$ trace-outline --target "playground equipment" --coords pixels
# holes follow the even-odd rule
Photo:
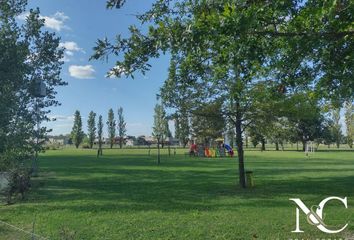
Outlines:
[[[213,149],[205,148],[205,156],[208,157],[216,157],[217,155],[217,151]]]
[[[192,144],[190,147],[189,155],[191,156],[208,157],[225,157],[226,155],[225,151],[231,157],[235,156],[234,155],[234,152],[232,148],[229,145],[225,144],[220,144],[215,148],[209,148],[202,145],[197,146],[196,144]]]
[[[234,152],[232,148],[228,145],[227,144],[223,144],[224,148],[228,151],[229,154],[232,158],[234,156]]]

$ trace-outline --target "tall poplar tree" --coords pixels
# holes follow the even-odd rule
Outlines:
[[[109,109],[108,115],[108,119],[106,123],[107,123],[108,131],[108,136],[110,144],[110,148],[112,149],[115,142],[116,132],[116,123],[114,115],[113,109]]]
[[[89,114],[88,120],[87,122],[88,132],[88,136],[90,148],[92,148],[96,137],[96,123],[95,121],[96,115],[97,114],[92,111]]]
[[[118,108],[118,120],[117,127],[118,129],[119,145],[121,149],[124,143],[124,138],[126,134],[127,130],[126,127],[126,123],[124,119],[123,110],[122,106]]]
[[[79,146],[82,142],[84,138],[84,133],[82,129],[82,121],[80,113],[77,109],[74,115],[74,124],[71,133],[72,140],[76,148],[80,147]]]
[[[98,155],[102,155],[102,151],[103,137],[103,125],[104,127],[102,117],[103,116],[99,115],[97,126],[97,130],[98,142],[98,146],[99,150]]]

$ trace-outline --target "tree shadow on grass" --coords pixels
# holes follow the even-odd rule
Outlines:
[[[247,166],[254,171],[256,187],[252,189],[242,189],[238,186],[237,159],[223,158],[219,159],[174,157],[163,156],[161,167],[157,166],[154,156],[133,153],[126,155],[108,155],[98,159],[93,155],[84,155],[46,156],[41,159],[41,172],[51,172],[50,176],[46,176],[34,180],[35,186],[28,201],[38,203],[41,207],[51,209],[69,209],[75,211],[133,211],[150,210],[167,211],[214,210],[227,209],[231,211],[236,211],[245,206],[254,207],[289,207],[288,199],[292,197],[307,196],[311,198],[315,196],[321,197],[330,195],[339,196],[347,196],[354,193],[349,191],[353,188],[354,176],[348,176],[348,171],[353,171],[354,162],[345,160],[339,162],[326,159],[303,159],[299,158],[283,159],[267,157],[267,161],[263,156],[254,156],[248,157]]]
[[[68,172],[64,167],[52,169],[58,172],[58,176],[37,181],[45,181],[44,186],[35,190],[31,197],[34,202],[41,204],[44,208],[53,209],[67,209],[75,211],[144,211],[148,210],[167,211],[182,211],[199,210],[204,211],[226,209],[230,211],[236,211],[245,206],[254,207],[289,207],[288,199],[292,197],[308,196],[310,198],[322,198],[326,196],[351,196],[354,182],[354,176],[340,176],[342,169],[301,168],[279,169],[278,173],[271,169],[256,169],[256,187],[252,189],[242,189],[236,186],[237,180],[236,169],[219,169],[221,168],[198,170],[201,165],[210,166],[210,162],[201,162],[190,164],[190,169],[179,169],[175,167],[186,167],[183,162],[173,163],[148,169],[126,169],[130,166],[138,167],[152,167],[151,163],[144,161],[137,161],[129,162],[129,157],[118,164],[116,160],[105,160],[99,167],[89,164],[74,164]],[[327,174],[330,173],[336,173],[336,177]],[[289,178],[292,174],[296,174],[293,178]],[[300,172],[302,176],[295,176]]]
[[[217,211],[224,210],[237,212],[245,207],[258,209],[271,208],[284,208],[289,209],[289,198],[298,197],[305,201],[316,203],[328,196],[353,197],[353,193],[350,193],[340,186],[349,186],[345,183],[352,181],[354,178],[347,178],[338,188],[329,189],[325,187],[320,187],[330,183],[332,179],[325,181],[320,181],[320,185],[312,183],[298,181],[289,186],[287,182],[283,182],[268,188],[258,188],[250,190],[236,190],[222,189],[225,185],[215,185],[212,187],[219,187],[217,191],[210,192],[207,194],[201,190],[199,191],[191,190],[185,186],[177,186],[173,184],[168,184],[169,187],[176,187],[171,193],[163,184],[161,188],[152,187],[148,184],[141,185],[140,182],[138,187],[129,191],[117,188],[117,191],[105,190],[92,190],[69,194],[64,194],[52,192],[46,195],[47,198],[45,201],[40,202],[41,210],[65,210],[81,212],[121,212],[154,211],[172,212],[207,211]],[[215,201],[222,196],[229,198],[227,201]],[[314,186],[318,187],[315,192],[308,189]],[[203,190],[203,185],[193,185]],[[53,198],[54,204],[47,200]],[[129,186],[135,186],[132,182]],[[27,206],[23,206],[25,211]],[[144,188],[150,191],[142,190]]]

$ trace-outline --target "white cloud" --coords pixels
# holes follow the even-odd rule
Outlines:
[[[60,42],[59,45],[60,48],[64,48],[68,51],[74,52],[77,51],[83,51],[83,49],[79,47],[77,43],[72,41],[67,41],[65,42]]]
[[[60,48],[64,48],[65,49],[64,56],[62,60],[65,62],[69,62],[71,57],[74,55],[74,52],[79,52],[85,53],[85,51],[81,48],[80,48],[76,42],[71,41],[68,41],[64,42],[60,42],[59,45]]]
[[[71,51],[67,51],[69,50],[65,51],[65,54],[69,56],[73,56],[75,54]]]
[[[56,12],[54,15],[50,16],[42,16],[42,17],[45,21],[45,26],[51,29],[53,29],[57,31],[61,31],[63,29],[69,29],[69,27],[65,25],[65,21],[66,21],[70,18],[67,16],[62,12]]]
[[[82,66],[76,65],[71,65],[70,67],[69,65],[69,70],[70,76],[75,77],[73,78],[84,79],[89,79],[94,78],[94,75],[95,71],[92,65],[86,65]]]
[[[62,12],[57,12],[53,15],[49,16],[44,16],[40,15],[40,19],[41,18],[45,20],[44,26],[45,24],[45,27],[52,29],[56,31],[60,31],[63,29],[70,29],[69,27],[65,25],[65,22],[70,18],[67,16]],[[21,20],[26,20],[26,19],[29,15],[29,13],[27,12],[18,16],[17,18]]]

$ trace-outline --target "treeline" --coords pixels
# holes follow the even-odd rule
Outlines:
[[[247,147],[251,146],[256,147],[260,144],[262,150],[266,150],[266,143],[270,143],[274,144],[276,150],[284,149],[286,143],[294,144],[301,143],[303,152],[305,151],[306,145],[309,141],[313,142],[316,149],[321,143],[329,147],[334,143],[338,149],[341,144],[346,144],[353,149],[354,133],[354,121],[353,104],[350,102],[346,102],[343,109],[330,105],[322,105],[314,100],[309,99],[303,94],[295,97],[287,98],[280,102],[268,102],[260,106],[257,110],[258,117],[249,122],[242,135],[246,146]],[[154,135],[163,136],[169,132],[167,123],[168,119],[175,121],[175,135],[184,146],[190,141],[194,141],[206,145],[210,145],[213,140],[225,136],[233,148],[236,144],[236,134],[235,127],[223,112],[223,107],[221,102],[212,102],[203,105],[195,109],[190,109],[187,111],[176,112],[167,117],[162,105],[158,104],[155,108]],[[155,120],[165,118],[165,123],[160,124],[164,120]],[[345,128],[345,133],[341,130]]]
[[[70,135],[71,141],[75,146],[77,148],[83,143],[85,138],[87,139],[87,143],[89,148],[93,148],[93,146],[96,142],[98,144],[98,148],[101,150],[104,142],[103,131],[104,126],[103,119],[101,115],[98,116],[98,120],[96,125],[96,116],[97,114],[92,111],[89,113],[87,123],[87,133],[83,132],[82,119],[79,109],[75,111],[74,118],[74,122],[72,130]],[[106,123],[107,127],[107,135],[109,140],[110,148],[114,148],[113,147],[117,139],[120,149],[124,144],[127,130],[122,107],[119,107],[117,111],[117,120],[115,119],[115,115],[113,109],[109,109]]]
[[[260,144],[262,150],[266,150],[265,145],[266,142],[274,143],[276,150],[283,149],[285,143],[297,144],[298,142],[302,143],[302,150],[306,151],[306,145],[309,141],[313,142],[316,149],[321,143],[329,147],[334,143],[338,149],[341,144],[346,144],[352,149],[354,138],[353,140],[354,133],[353,128],[354,124],[353,111],[353,104],[349,102],[345,103],[344,113],[344,119],[345,126],[342,126],[341,119],[341,108],[327,105],[322,106],[315,101],[309,101],[297,99],[297,103],[291,106],[285,105],[286,108],[276,114],[277,111],[270,111],[262,118],[252,122],[245,132],[245,137],[249,137],[251,144],[255,147]],[[346,134],[343,133],[342,129],[346,129]]]

